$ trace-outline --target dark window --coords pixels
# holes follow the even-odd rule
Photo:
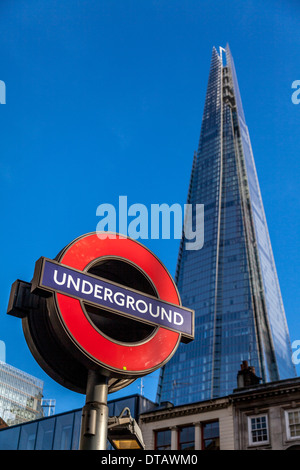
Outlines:
[[[212,421],[214,422],[210,422],[204,423],[202,425],[202,450],[220,450],[219,429],[219,422],[217,421]]]
[[[170,450],[171,448],[171,430],[169,429],[167,430],[157,431],[155,434],[155,449],[158,450]]]
[[[179,438],[179,444],[178,449],[181,450],[193,450],[195,447],[195,431],[193,426],[188,426],[190,427],[183,427],[179,429],[178,440]]]

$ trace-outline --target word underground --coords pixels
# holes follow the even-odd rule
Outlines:
[[[193,336],[193,311],[186,308],[163,301],[157,298],[151,297],[135,291],[93,276],[72,269],[50,260],[44,259],[44,264],[42,280],[39,286],[49,289],[61,292],[86,301],[95,305],[100,306],[121,314],[133,317],[139,320],[156,325],[160,325],[173,330],[180,332],[184,337],[189,338]]]
[[[150,224],[148,210],[146,206],[139,203],[133,204],[128,207],[127,202],[127,196],[119,196],[119,208],[118,213],[119,233],[134,239],[159,239],[161,230],[161,239],[171,239],[171,220],[173,220],[173,227],[174,239],[181,239],[183,232],[186,240],[185,247],[186,250],[198,250],[202,248],[204,243],[204,204],[195,204],[195,211],[192,204],[185,204],[183,212],[180,204],[175,203],[170,206],[167,204],[151,204],[150,219]],[[117,212],[115,208],[112,204],[105,203],[99,205],[96,210],[96,215],[101,217],[96,228],[99,238],[113,238],[116,231],[117,233]],[[128,225],[128,217],[135,217]],[[149,238],[149,224],[151,226]],[[170,215],[173,214],[173,219]]]

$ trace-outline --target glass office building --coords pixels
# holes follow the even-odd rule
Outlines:
[[[265,382],[294,377],[295,373],[287,324],[274,262],[248,130],[245,119],[232,55],[227,45],[226,50],[221,48],[219,53],[213,49],[198,150],[195,152],[187,203],[194,205],[204,203],[204,244],[202,250],[185,250],[185,238],[181,239],[176,274],[176,281],[183,305],[195,309],[195,340],[187,345],[181,345],[174,356],[161,371],[158,389],[157,402],[170,400],[176,405],[204,400],[230,394],[237,384],[237,375],[241,362],[245,360],[255,368],[256,374]]]
[[[9,426],[33,420],[43,416],[42,400],[43,394],[43,381],[0,360],[0,416]]]
[[[46,417],[30,422],[4,428],[0,430],[0,450],[78,450],[79,448],[81,421],[82,409],[77,409],[69,412],[58,414],[50,417]],[[126,397],[108,401],[108,412],[109,416],[119,416],[125,407],[129,408],[132,417],[137,420],[140,414],[151,410],[155,408],[155,404],[143,396],[139,395],[133,395]]]

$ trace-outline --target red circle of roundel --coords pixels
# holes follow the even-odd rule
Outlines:
[[[67,330],[83,350],[103,365],[121,372],[132,373],[144,372],[157,369],[173,354],[180,340],[180,334],[159,326],[156,331],[149,339],[140,344],[119,344],[105,336],[89,322],[82,308],[79,300],[56,292],[57,301],[60,313]],[[63,264],[79,270],[84,271],[91,262],[99,258],[109,256],[125,258],[141,268],[149,277],[156,288],[159,298],[180,306],[180,298],[172,278],[160,261],[147,249],[142,245],[134,240],[116,234],[114,238],[100,239],[96,233],[90,233],[78,238],[67,247],[57,260]]]

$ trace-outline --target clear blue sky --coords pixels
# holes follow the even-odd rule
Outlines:
[[[0,179],[1,202],[0,339],[6,343],[6,362],[44,380],[44,397],[57,399],[57,413],[84,405],[84,396],[70,392],[49,379],[32,357],[23,336],[20,320],[6,315],[10,287],[16,278],[31,281],[35,262],[41,255],[53,259],[63,247],[78,236],[97,229],[96,207],[103,202],[117,205],[118,195],[127,195],[129,205],[138,202],[149,206],[153,203],[185,204],[193,155],[198,143],[212,48],[229,44],[234,58],[247,122],[249,129],[292,342],[300,338],[299,309],[299,153],[300,105],[291,103],[292,81],[299,79],[300,36],[299,27],[300,6],[298,0],[233,0],[50,0],[2,0],[0,4],[0,79],[6,83],[6,104],[0,106]],[[144,240],[144,244],[154,251],[174,276],[179,240]],[[156,377],[144,378],[144,394],[155,400]],[[139,381],[123,391],[123,395],[140,392]]]

